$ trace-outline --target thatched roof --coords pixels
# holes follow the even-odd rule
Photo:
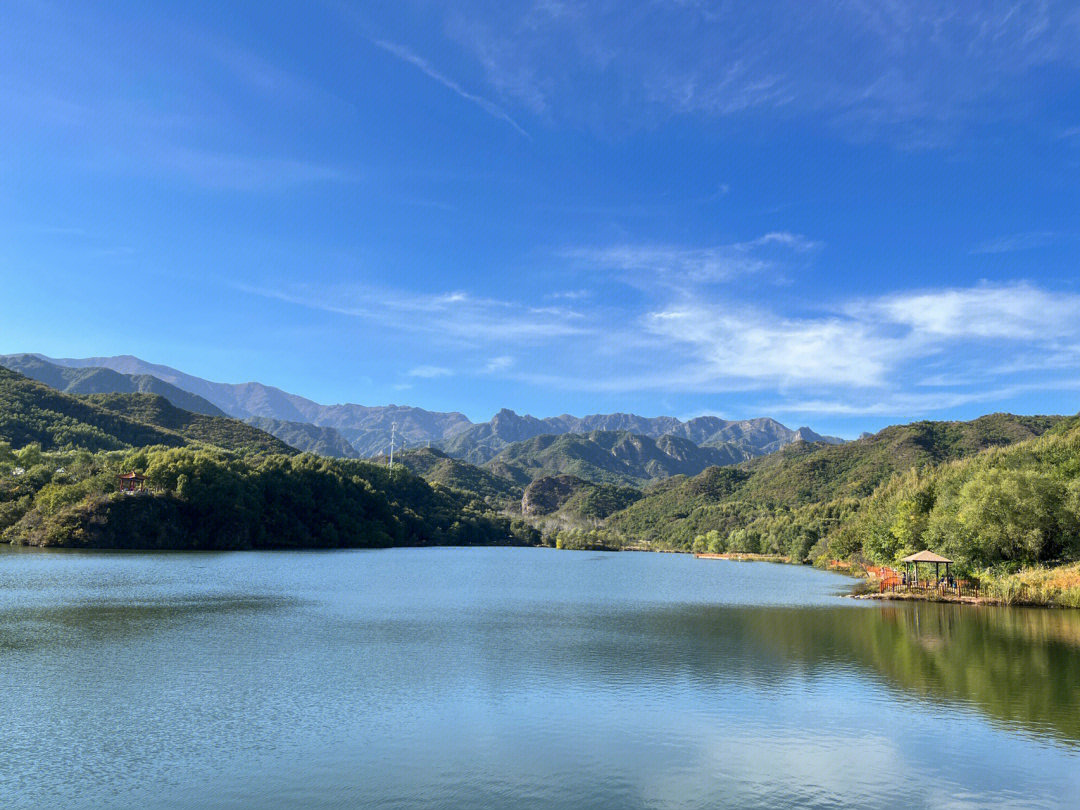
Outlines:
[[[903,562],[908,562],[941,563],[952,563],[953,561],[940,555],[928,550],[923,550],[903,558]]]

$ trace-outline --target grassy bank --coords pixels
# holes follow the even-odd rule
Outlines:
[[[1058,566],[1039,566],[1022,569],[1018,572],[997,575],[989,574],[980,579],[982,587],[988,597],[1006,605],[1035,605],[1080,608],[1080,562]]]

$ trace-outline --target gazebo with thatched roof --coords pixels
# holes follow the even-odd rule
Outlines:
[[[918,563],[931,563],[935,565],[935,579],[940,581],[940,566],[944,563],[946,577],[949,577],[949,567],[954,561],[928,550],[923,550],[910,555],[902,559],[902,561],[911,565],[913,572],[913,582],[918,583]]]

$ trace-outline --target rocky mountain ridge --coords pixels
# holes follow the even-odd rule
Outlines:
[[[325,405],[259,382],[234,384],[212,382],[163,365],[149,363],[131,355],[83,358],[49,358],[43,355],[20,355],[63,369],[99,369],[133,377],[146,376],[171,387],[175,395],[186,393],[197,397],[219,412],[241,419],[264,418],[294,425],[277,427],[283,439],[307,440],[294,423],[306,423],[338,431],[362,457],[372,457],[388,451],[392,425],[397,424],[398,446],[415,447],[431,444],[453,457],[479,464],[489,461],[509,445],[543,435],[585,434],[594,431],[623,431],[655,439],[670,435],[705,447],[737,447],[753,456],[769,453],[799,440],[838,443],[842,440],[818,434],[808,428],[791,429],[770,418],[729,421],[715,416],[704,416],[684,421],[671,416],[647,417],[627,413],[595,414],[579,417],[566,414],[542,419],[503,408],[487,422],[473,423],[461,412],[434,412],[410,406],[368,406],[356,404]],[[156,390],[178,406],[193,410],[162,391]],[[17,356],[0,357],[0,364]],[[331,440],[322,446],[336,446]]]

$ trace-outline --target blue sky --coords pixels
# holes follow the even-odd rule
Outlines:
[[[37,351],[58,357],[129,353],[218,381],[260,380],[323,402],[400,403],[488,418],[500,406],[541,415],[614,411],[737,418],[766,415],[846,436],[916,418],[970,418],[989,411],[1077,412],[1080,397],[1080,6],[1056,2],[599,2],[185,3],[76,3],[8,0],[0,18],[0,352]]]

